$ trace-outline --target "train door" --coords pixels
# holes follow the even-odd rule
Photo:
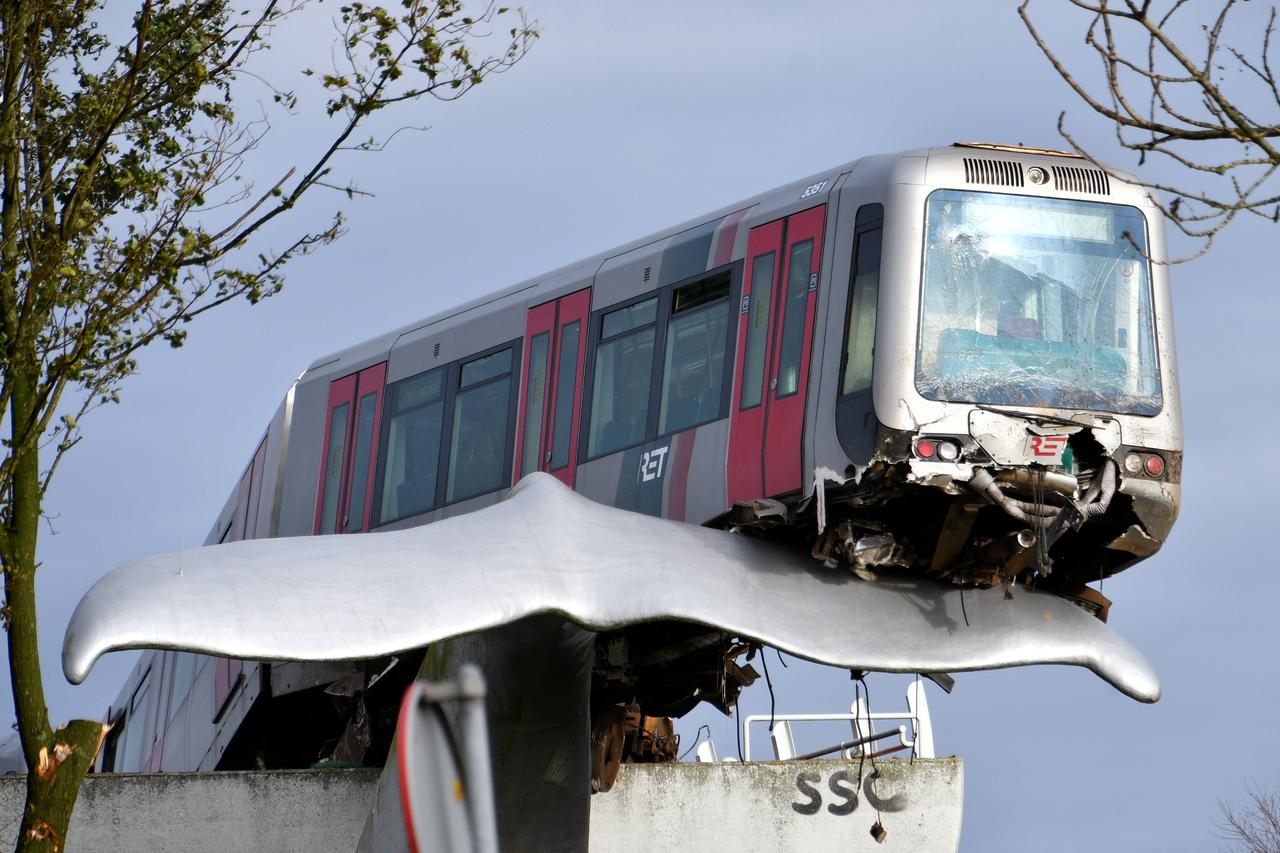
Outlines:
[[[742,501],[799,490],[802,484],[802,442],[825,206],[820,206],[750,229],[740,311],[736,366],[726,478],[729,501]]]
[[[516,480],[535,470],[548,471],[570,487],[574,485],[575,463],[577,452],[587,325],[591,290],[587,288],[530,309],[527,319],[521,401],[517,431]]]
[[[315,519],[316,534],[359,532],[368,530],[376,468],[378,436],[385,382],[386,366],[384,362],[331,382],[325,429],[325,449],[322,461]]]

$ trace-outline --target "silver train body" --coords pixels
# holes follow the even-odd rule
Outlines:
[[[547,470],[592,500],[648,514],[786,540],[839,572],[928,574],[947,584],[1027,584],[1062,593],[1105,619],[1107,602],[1085,584],[1123,569],[1159,550],[1177,515],[1182,436],[1162,217],[1142,188],[1076,157],[1043,150],[972,144],[869,157],[815,175],[322,358],[290,388],[211,530],[207,544],[247,538],[351,533],[416,526],[491,505],[527,471]],[[104,770],[173,770],[303,765],[324,758],[372,762],[384,757],[396,702],[422,658],[344,664],[265,664],[159,651],[145,653],[107,716],[116,723],[99,763]],[[745,648],[696,626],[655,624],[598,638],[591,707],[639,710],[635,755],[664,756],[662,718],[681,714],[703,699],[726,709],[754,673],[737,659]]]

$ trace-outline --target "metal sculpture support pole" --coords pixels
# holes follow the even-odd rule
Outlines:
[[[498,853],[497,824],[485,705],[486,685],[479,668],[471,663],[460,667],[457,682],[458,694],[461,701],[460,720],[463,769],[466,776],[467,795],[470,820],[477,853]]]

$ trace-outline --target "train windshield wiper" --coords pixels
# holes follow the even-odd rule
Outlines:
[[[1055,423],[1077,427],[1086,427],[1088,424],[1073,420],[1052,415],[1032,413],[1018,410],[1003,409],[983,404],[975,404],[975,408],[999,414],[1013,416],[1041,423]]]

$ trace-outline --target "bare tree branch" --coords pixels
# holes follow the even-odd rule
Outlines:
[[[1237,843],[1234,849],[1243,853],[1280,853],[1280,796],[1274,791],[1251,783],[1245,786],[1250,804],[1242,809],[1220,802],[1222,819],[1214,822],[1220,838]]]
[[[1113,123],[1118,145],[1137,154],[1138,166],[1146,166],[1148,155],[1157,155],[1189,173],[1185,179],[1171,182],[1142,179],[1168,219],[1184,233],[1202,241],[1195,258],[1207,251],[1220,231],[1243,212],[1280,222],[1280,194],[1267,188],[1280,163],[1280,88],[1272,68],[1271,49],[1278,10],[1268,5],[1264,24],[1257,24],[1258,9],[1252,8],[1247,19],[1232,16],[1240,7],[1237,0],[1222,0],[1202,23],[1188,18],[1193,8],[1202,15],[1206,7],[1182,0],[1160,3],[1155,0],[1070,0],[1071,4],[1089,16],[1084,21],[1084,44],[1091,50],[1101,73],[1086,77],[1069,67],[1031,20],[1031,0],[1024,0],[1018,11],[1033,40],[1063,80],[1092,111]],[[1067,131],[1064,112],[1058,130],[1076,150],[1097,164],[1098,160]],[[1252,40],[1255,32],[1263,33],[1255,53],[1229,42],[1229,37]],[[1234,71],[1229,92],[1225,83],[1228,71]]]

